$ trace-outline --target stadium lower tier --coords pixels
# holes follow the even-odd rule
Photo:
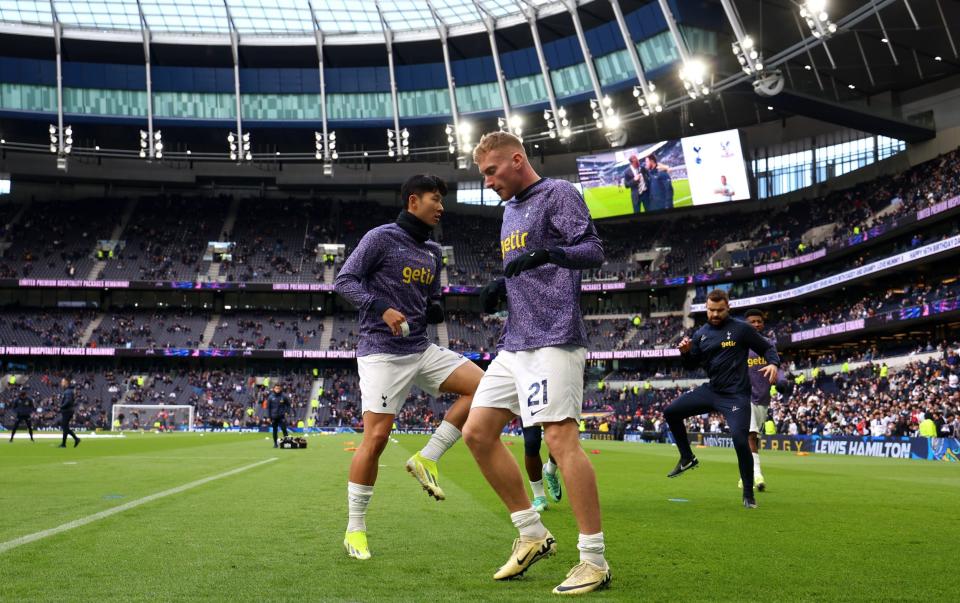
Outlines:
[[[137,405],[187,405],[195,408],[194,427],[217,429],[262,428],[270,425],[264,401],[267,391],[279,382],[292,401],[288,424],[309,429],[363,427],[359,378],[354,364],[299,370],[273,368],[269,370],[224,368],[216,369],[139,370],[131,369],[25,369],[8,362],[0,391],[0,412],[7,427],[13,424],[16,401],[23,393],[34,407],[35,426],[53,427],[59,426],[58,385],[62,376],[76,382],[78,407],[74,424],[85,429],[111,429],[114,406],[121,405],[124,413]],[[778,434],[916,435],[925,419],[930,418],[944,437],[960,435],[960,344],[954,343],[925,354],[877,359],[860,363],[809,368],[787,364],[789,389],[774,396],[770,416]],[[634,375],[615,373],[586,379],[583,397],[585,427],[598,430],[664,432],[663,409],[674,399],[703,380],[669,383],[645,374],[643,383],[629,381]],[[435,398],[413,387],[396,421],[399,429],[434,429],[456,397],[447,393]],[[136,417],[133,428],[181,430],[191,428],[180,419],[176,424],[155,409]],[[688,428],[696,432],[723,433],[727,428],[721,415],[710,414],[689,419]]]

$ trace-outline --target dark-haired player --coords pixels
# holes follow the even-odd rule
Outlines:
[[[751,350],[747,361],[751,385],[751,418],[749,430],[749,444],[753,460],[753,471],[755,487],[761,492],[765,490],[766,484],[760,468],[759,443],[759,436],[769,413],[769,407],[771,400],[771,386],[765,375],[760,372],[761,368],[766,365],[766,360]],[[747,311],[744,315],[745,320],[760,334],[764,335],[765,318],[762,310],[754,308]],[[775,388],[780,391],[785,391],[788,385],[784,373],[778,370]],[[770,340],[771,345],[775,345],[775,341]],[[742,479],[739,487],[742,488]]]
[[[753,494],[753,462],[748,442],[748,435],[751,412],[750,407],[751,383],[747,368],[748,351],[752,349],[768,363],[758,370],[770,384],[775,384],[780,360],[774,346],[747,323],[729,316],[729,298],[725,291],[718,289],[709,292],[706,303],[707,323],[695,332],[692,338],[684,337],[678,345],[684,365],[692,368],[698,366],[706,370],[710,382],[682,395],[664,410],[664,414],[680,454],[680,460],[667,477],[676,477],[700,464],[691,449],[684,421],[688,417],[713,411],[722,413],[729,427],[737,457],[743,488],[743,503],[746,508],[756,508],[756,503]]]
[[[365,234],[340,271],[335,284],[336,291],[355,305],[360,312],[360,335],[357,352],[363,415],[363,439],[351,463],[348,486],[348,523],[344,543],[348,556],[367,560],[370,556],[366,533],[365,517],[378,471],[378,461],[387,443],[394,419],[414,384],[431,395],[446,392],[460,394],[425,447],[407,461],[406,468],[429,494],[440,501],[445,497],[438,480],[437,461],[459,438],[483,371],[461,355],[430,343],[427,337],[427,325],[443,322],[444,312],[440,303],[441,246],[428,238],[444,212],[443,197],[448,191],[443,179],[430,175],[417,175],[408,179],[400,190],[406,206],[395,222],[374,228]]]
[[[30,441],[34,442],[31,416],[35,410],[34,401],[29,397],[25,388],[21,386],[14,404],[16,417],[14,425],[11,432],[10,441],[12,444],[16,432],[21,423],[25,423],[28,429]]]

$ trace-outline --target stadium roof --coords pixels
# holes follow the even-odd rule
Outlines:
[[[538,17],[566,11],[563,1],[544,0],[189,0],[0,0],[0,24],[6,32],[16,33],[16,28],[50,27],[56,19],[77,38],[116,39],[135,32],[139,36],[143,24],[154,34],[195,37],[208,41],[210,37],[226,37],[233,29],[241,35],[271,38],[312,37],[317,28],[333,41],[352,43],[367,39],[381,41],[385,27],[395,34],[398,40],[414,40],[435,37],[438,24],[448,27],[454,35],[485,31],[484,18],[491,17],[498,27],[513,25],[525,21],[524,11],[535,10]]]

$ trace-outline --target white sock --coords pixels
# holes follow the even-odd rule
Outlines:
[[[366,531],[365,519],[366,510],[372,496],[374,487],[371,485],[365,485],[348,482],[348,521],[347,532],[360,531]]]
[[[442,421],[431,438],[421,451],[420,454],[425,458],[435,462],[462,437],[461,431],[447,421]]]
[[[542,479],[539,481],[529,481],[535,498],[538,497],[545,497],[545,493],[544,488],[543,481]]]
[[[557,466],[552,459],[548,459],[547,463],[544,464],[543,469],[545,473],[553,475],[557,472]]]
[[[547,533],[546,527],[542,524],[539,513],[532,508],[525,510],[511,513],[511,520],[514,526],[519,530],[521,537],[538,540],[544,538]]]
[[[754,475],[761,475],[760,462],[760,457],[759,453],[752,453],[754,468]]]
[[[603,533],[601,532],[591,535],[579,534],[577,547],[580,552],[580,562],[589,562],[602,568],[607,568],[607,564],[604,557],[605,547]]]

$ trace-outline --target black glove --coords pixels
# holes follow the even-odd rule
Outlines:
[[[532,251],[524,253],[513,260],[506,266],[504,273],[506,277],[512,277],[518,275],[524,271],[536,268],[550,261],[550,252],[546,249],[537,249]]]
[[[483,309],[484,313],[491,314],[495,312],[500,302],[506,298],[506,289],[504,279],[496,279],[482,288],[479,295],[481,305]]]
[[[427,306],[425,314],[426,322],[429,324],[438,324],[444,322],[445,318],[443,307],[438,303],[432,303]]]

